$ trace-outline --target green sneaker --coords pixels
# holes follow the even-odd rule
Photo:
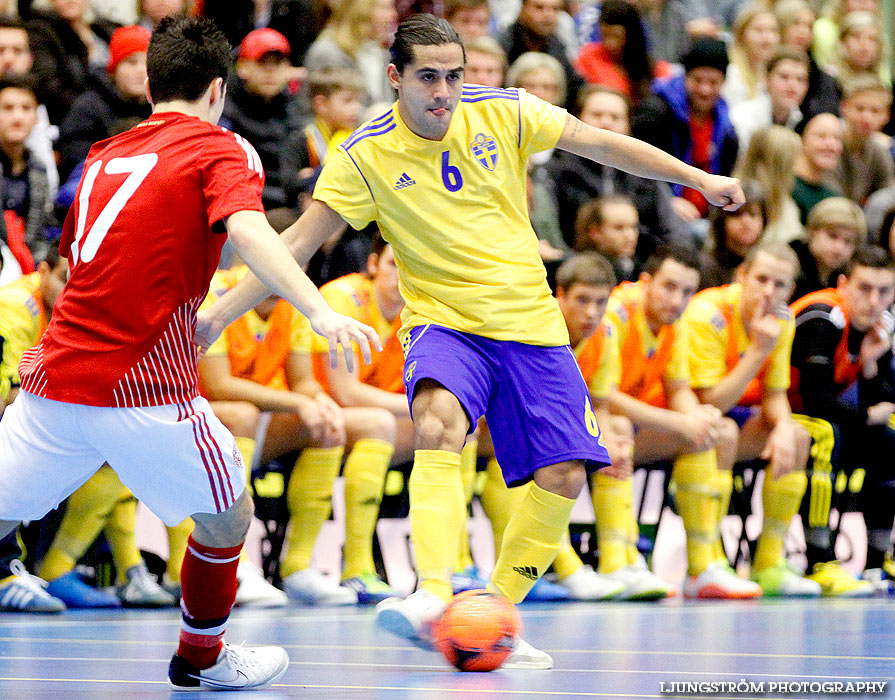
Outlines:
[[[355,577],[343,580],[341,585],[357,592],[357,602],[361,605],[369,605],[376,604],[391,597],[400,596],[401,594],[391,587],[377,575],[371,572],[367,572]]]
[[[772,597],[820,597],[822,590],[820,584],[804,577],[790,565],[786,558],[782,558],[774,564],[760,571],[752,571],[752,580],[760,585],[765,596]]]

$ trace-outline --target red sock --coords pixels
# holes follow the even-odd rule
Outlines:
[[[207,668],[214,664],[221,650],[225,627],[234,602],[238,585],[236,575],[242,545],[226,548],[214,548],[200,545],[190,535],[181,573],[182,601],[182,624],[178,653],[198,669]]]

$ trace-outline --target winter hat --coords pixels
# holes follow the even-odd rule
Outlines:
[[[148,30],[140,26],[132,25],[119,28],[112,35],[109,46],[109,60],[107,66],[107,73],[113,73],[122,61],[133,54],[147,51],[149,45],[151,34]]]
[[[728,53],[726,44],[721,40],[709,37],[698,37],[692,43],[691,47],[682,57],[681,62],[687,72],[695,68],[704,67],[714,68],[726,74],[728,63]]]

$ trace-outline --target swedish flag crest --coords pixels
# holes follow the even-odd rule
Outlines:
[[[496,165],[498,157],[498,147],[494,138],[483,133],[479,133],[470,145],[473,155],[480,164],[489,171],[493,171]]]

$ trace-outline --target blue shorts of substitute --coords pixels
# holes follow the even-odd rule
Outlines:
[[[507,485],[516,486],[528,482],[537,469],[566,461],[583,460],[589,472],[610,464],[592,408],[588,391],[570,346],[543,347],[511,341],[499,341],[430,324],[412,329],[406,342],[404,382],[411,407],[416,385],[421,379],[431,379],[442,385],[456,397],[467,414],[472,432],[481,416],[486,416],[497,457]]]

